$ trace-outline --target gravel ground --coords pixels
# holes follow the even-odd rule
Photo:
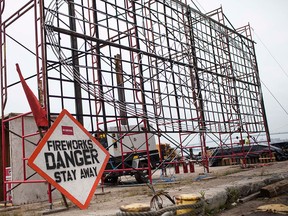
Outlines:
[[[175,174],[173,169],[167,170],[167,177],[162,177],[160,172],[154,175],[153,181],[155,191],[166,191],[172,198],[181,194],[192,194],[204,195],[205,198],[209,198],[209,196],[214,196],[217,192],[216,188],[225,188],[232,185],[242,184],[248,181],[263,181],[266,179],[281,175],[288,175],[287,167],[288,161],[277,162],[266,164],[259,164],[250,168],[241,168],[239,165],[215,167],[211,167],[208,174],[203,174],[203,167],[199,165],[195,165],[195,173],[185,173]],[[88,209],[84,210],[79,209],[69,202],[69,209],[61,212],[52,213],[49,209],[49,204],[46,202],[12,207],[7,209],[11,211],[0,211],[1,216],[21,215],[25,216],[36,215],[40,215],[44,212],[49,212],[49,215],[56,216],[97,215],[95,216],[115,215],[119,210],[120,206],[135,203],[140,203],[149,204],[153,194],[151,189],[146,185],[139,185],[133,184],[135,179],[128,177],[122,177],[121,181],[122,185],[98,187]],[[268,203],[270,199],[258,199],[244,204],[237,204],[234,208],[229,210],[219,209],[207,211],[206,215],[217,215],[221,216],[236,215],[248,215],[253,212],[258,205]],[[53,210],[63,209],[64,205],[62,200],[55,200],[53,204]],[[171,201],[165,200],[164,205],[171,205]],[[285,204],[286,197],[278,201]]]

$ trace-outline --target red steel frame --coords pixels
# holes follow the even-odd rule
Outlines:
[[[25,147],[28,143],[25,143],[25,139],[31,137],[39,137],[39,132],[32,133],[26,134],[24,124],[25,126],[25,117],[30,116],[31,118],[31,112],[23,114],[17,115],[13,117],[2,119],[2,131],[3,129],[2,138],[2,142],[5,143],[5,131],[10,129],[6,127],[10,124],[8,123],[16,119],[20,118],[21,120],[21,124],[22,132],[20,136],[21,137],[22,159],[21,157],[22,162],[23,172],[23,177],[22,179],[14,180],[10,180],[8,181],[4,180],[4,184],[3,193],[5,194],[9,192],[10,191],[6,191],[6,187],[7,183],[12,185],[11,191],[12,190],[18,186],[23,183],[47,183],[47,181],[42,179],[37,180],[33,179],[33,180],[30,179],[35,173],[29,176],[27,176],[27,163],[28,157],[25,152]],[[3,165],[3,169],[7,167],[7,163],[4,152],[6,151],[5,145],[2,145],[3,155],[2,161]],[[52,203],[52,194],[51,187],[49,184],[47,190],[49,203]],[[4,201],[6,204],[6,196],[4,196]],[[5,172],[4,178],[6,178],[6,174]]]
[[[257,137],[250,145],[257,145],[261,142],[256,139],[261,132],[266,134],[265,144],[270,148],[270,140],[254,47],[249,26],[237,29],[224,23],[227,19],[220,8],[205,15],[180,1],[171,1],[167,2],[148,0],[143,3],[138,1],[51,0],[47,1],[30,0],[5,21],[0,16],[1,32],[0,40],[1,48],[0,62],[1,66],[2,120],[2,161],[4,171],[7,164],[5,153],[5,125],[10,119],[4,120],[8,90],[5,45],[6,47],[6,29],[30,10],[34,10],[36,73],[40,102],[47,110],[49,118],[60,113],[63,108],[67,109],[93,134],[100,132],[108,135],[114,132],[122,137],[121,125],[125,126],[122,120],[127,121],[127,136],[136,133],[142,133],[146,137],[145,150],[149,156],[148,133],[154,133],[158,142],[167,141],[181,151],[181,161],[162,161],[162,164],[186,163],[187,152],[191,149],[200,149],[205,171],[209,172],[209,156],[207,149],[212,140],[223,151],[223,147],[230,146],[232,154],[218,157],[242,158],[244,163],[248,152],[243,150],[237,154],[232,151],[234,147],[243,145],[244,135]],[[120,139],[122,163],[121,168],[106,172],[121,172],[134,170],[124,164],[127,153],[142,153],[140,149],[132,149],[128,152],[123,152],[123,144]],[[115,71],[115,62],[119,60],[117,53],[121,57],[122,71]],[[152,184],[152,172],[150,166],[137,169],[138,170],[147,170]],[[23,179],[14,183],[30,183],[25,174]],[[121,91],[126,93],[126,101],[121,101]],[[117,131],[108,130],[110,125],[119,127]],[[137,131],[132,131],[128,124],[136,125]],[[119,84],[115,80],[120,76],[123,82]],[[2,13],[5,0],[0,1]],[[27,156],[23,153],[23,166]],[[22,139],[26,137],[23,126]],[[51,202],[51,187],[49,187],[49,196]],[[195,135],[199,135],[199,140],[195,140]],[[4,194],[6,194],[6,189],[4,180]],[[237,142],[234,137],[241,137]]]
[[[46,99],[43,94],[45,87],[45,82],[43,82],[44,75],[41,71],[45,71],[44,53],[43,36],[43,32],[41,29],[43,22],[43,8],[42,1],[32,0],[28,1],[21,7],[4,20],[2,17],[5,7],[5,0],[1,0],[0,5],[1,13],[0,17],[1,33],[0,37],[1,51],[0,59],[1,75],[1,91],[2,95],[1,100],[1,114],[2,118],[1,125],[2,140],[1,144],[2,148],[2,157],[3,183],[3,199],[6,205],[6,194],[10,191],[6,191],[6,185],[11,183],[12,187],[11,190],[24,183],[47,183],[46,180],[41,179],[37,180],[33,179],[33,180],[30,179],[34,174],[27,176],[27,163],[28,157],[25,153],[25,139],[33,136],[39,137],[39,132],[28,134],[25,133],[25,117],[31,116],[31,112],[20,114],[10,118],[6,116],[5,112],[8,94],[9,85],[7,81],[7,58],[6,54],[7,38],[6,30],[10,27],[13,28],[13,23],[22,18],[24,15],[32,10],[34,14],[34,26],[35,48],[35,63],[37,74],[36,72],[39,94],[39,100],[45,108]],[[21,139],[22,157],[23,177],[22,179],[6,181],[6,177],[5,168],[8,166],[7,161],[6,148],[9,147],[9,143],[6,143],[6,131],[9,130],[9,122],[19,118],[21,119],[21,129],[22,133],[18,135]],[[48,186],[47,191],[49,203],[52,204],[52,191],[51,186],[49,183]]]

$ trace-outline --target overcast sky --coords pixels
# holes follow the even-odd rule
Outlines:
[[[261,80],[265,106],[269,125],[270,133],[283,132],[287,132],[284,137],[288,137],[288,108],[288,30],[287,25],[288,19],[288,15],[287,11],[288,7],[288,0],[194,0],[195,3],[203,13],[206,13],[220,7],[222,5],[223,12],[235,28],[241,27],[250,23],[250,25],[253,29],[252,34],[253,39],[255,42],[256,56]],[[277,102],[274,97],[280,102],[281,106]],[[280,107],[283,106],[286,112]],[[269,93],[272,92],[273,96]]]
[[[194,0],[194,2],[204,14],[222,6],[224,13],[235,28],[241,27],[249,23],[253,29],[252,34],[253,39],[256,43],[256,55],[261,79],[265,105],[270,131],[272,134],[278,132],[288,132],[288,59],[288,31],[287,27],[288,15],[287,11],[288,7],[288,0]],[[19,59],[13,60],[13,62],[17,62],[24,66],[24,56],[26,56],[25,61],[30,62],[26,59],[28,56],[25,50],[26,54],[18,54],[13,53],[14,58],[19,55]],[[25,31],[21,28],[13,28],[13,32],[7,32],[19,36],[20,30],[22,37],[30,31]],[[17,2],[7,1],[6,10],[10,10],[11,6],[18,8]],[[19,27],[25,25],[25,23],[19,23]],[[15,100],[12,105],[15,107]],[[14,94],[19,94],[15,90]],[[288,138],[288,133],[284,135]],[[194,7],[193,3],[189,4]]]

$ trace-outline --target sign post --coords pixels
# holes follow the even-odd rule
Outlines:
[[[68,111],[64,109],[59,115],[51,127],[44,136],[28,160],[28,165],[81,209],[86,209],[90,202],[107,164],[109,159],[109,153]]]

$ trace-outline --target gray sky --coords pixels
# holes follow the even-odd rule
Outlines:
[[[205,13],[220,7],[221,5],[225,14],[235,28],[241,27],[249,23],[253,29],[252,34],[253,39],[256,43],[256,55],[261,79],[263,83],[262,86],[267,117],[271,133],[282,132],[288,132],[288,100],[288,51],[288,32],[287,27],[288,15],[287,11],[288,7],[288,0],[201,0],[193,0],[197,4],[200,10]],[[31,60],[27,60],[28,57],[33,58],[33,56],[27,55],[27,51],[15,54],[12,49],[13,61],[13,71],[15,62],[23,66],[23,72],[32,73],[25,69],[24,65]],[[21,35],[24,39],[26,34],[29,34],[28,26],[25,27],[27,31],[23,31],[24,23],[18,22],[19,27],[7,32],[13,35]],[[15,101],[11,101],[13,108],[12,112],[24,107],[25,98],[19,97],[19,102],[23,105],[15,107]],[[24,3],[6,1],[6,10],[12,6],[12,8],[17,8]],[[286,113],[274,98],[275,96],[286,111]],[[19,95],[19,91],[13,91],[13,94]],[[18,77],[13,75],[12,78],[18,80]],[[34,45],[28,43],[31,49]],[[280,137],[288,137],[288,134],[286,134]],[[27,19],[32,14],[27,15]],[[192,8],[195,5],[191,4]],[[24,54],[27,57],[23,58]],[[23,74],[24,77],[28,75]],[[273,96],[269,93],[272,92]]]
[[[206,13],[220,7],[222,5],[223,12],[235,28],[241,27],[250,23],[250,25],[253,29],[252,34],[253,39],[256,43],[255,46],[258,65],[262,87],[267,118],[268,118],[269,128],[271,133],[282,132],[288,132],[288,103],[288,32],[287,27],[288,15],[287,11],[288,7],[288,0],[202,0],[194,0],[194,2],[202,12]],[[274,98],[275,96],[280,103],[285,108],[286,113]],[[280,137],[288,137],[288,133]],[[273,96],[268,92],[272,92]]]

